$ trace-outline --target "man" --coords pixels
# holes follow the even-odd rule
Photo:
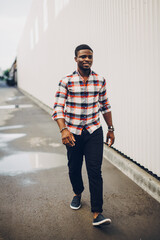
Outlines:
[[[91,68],[93,61],[93,50],[87,45],[83,44],[78,46],[75,50],[75,60],[77,64],[77,70],[70,75],[62,79],[59,83],[59,87],[56,96],[56,100],[54,106],[53,119],[57,121],[62,137],[63,144],[66,145],[67,150],[69,173],[70,180],[73,188],[74,196],[70,206],[72,209],[76,210],[81,207],[81,196],[84,189],[81,170],[82,170],[83,156],[85,156],[86,166],[88,175],[91,200],[91,210],[93,213],[93,225],[96,226],[105,223],[111,223],[111,219],[106,218],[102,215],[103,195],[103,182],[101,174],[101,169],[103,154],[103,134],[99,116],[99,111],[101,111],[108,126],[107,142],[110,147],[114,142],[114,130],[112,122],[112,118],[110,109],[111,107],[107,98],[106,83],[105,79],[91,70]]]

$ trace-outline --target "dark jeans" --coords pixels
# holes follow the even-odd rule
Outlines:
[[[90,194],[91,204],[91,211],[94,212],[102,212],[103,198],[103,182],[101,172],[101,168],[103,156],[103,135],[102,126],[95,131],[91,134],[84,128],[81,135],[77,135],[73,134],[76,140],[75,145],[74,147],[67,147],[68,164],[69,170],[69,175],[73,190],[75,194],[80,194],[83,192],[84,188],[81,170],[82,170],[83,156],[85,156],[86,167],[88,175],[89,183]]]

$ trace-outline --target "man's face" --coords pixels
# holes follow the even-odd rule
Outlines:
[[[79,50],[77,54],[77,57],[75,57],[75,61],[77,62],[78,69],[85,71],[85,70],[89,70],[92,65],[93,61],[93,52],[91,50],[87,49],[82,49],[84,50]]]

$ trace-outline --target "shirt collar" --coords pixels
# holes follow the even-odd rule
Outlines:
[[[75,74],[77,74],[82,80],[83,78],[77,69],[74,73]],[[90,77],[90,76],[94,74],[93,73],[92,68],[88,77],[88,81]]]

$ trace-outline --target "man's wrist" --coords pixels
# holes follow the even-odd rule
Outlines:
[[[108,131],[113,132],[114,132],[115,129],[114,129],[113,125],[109,126],[108,127]]]
[[[60,131],[61,134],[63,130],[68,129],[67,127],[63,127]]]

